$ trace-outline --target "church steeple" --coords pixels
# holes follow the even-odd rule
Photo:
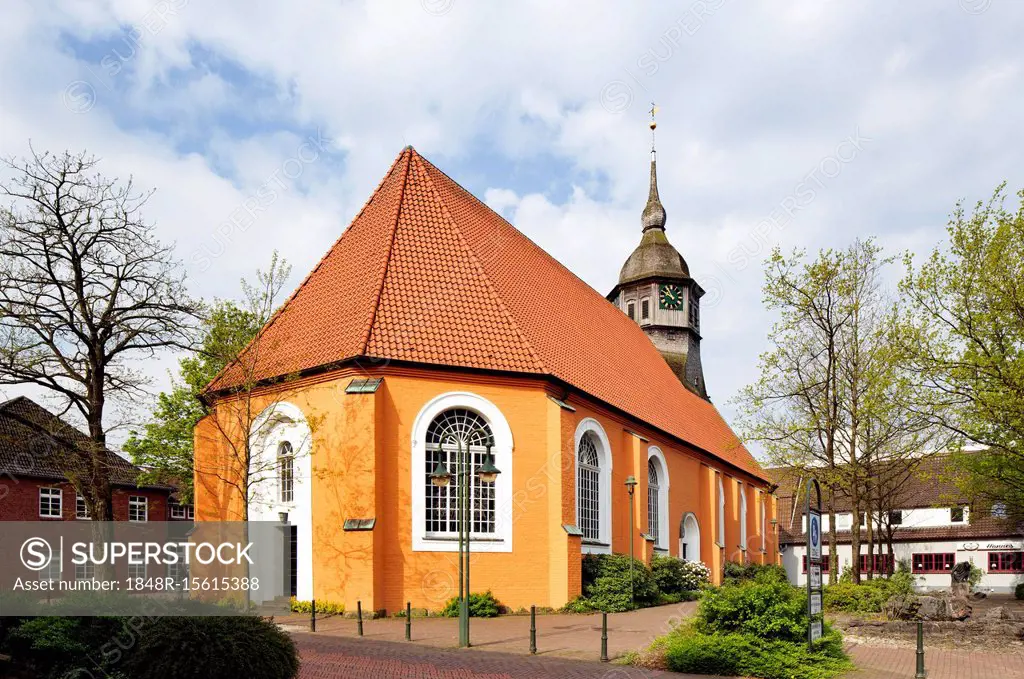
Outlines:
[[[643,232],[652,229],[659,229],[664,230],[667,216],[658,194],[655,137],[656,123],[655,119],[656,107],[652,103],[650,127],[652,136],[649,197],[642,214]]]
[[[707,398],[700,357],[699,300],[705,291],[691,278],[686,261],[670,243],[665,232],[666,212],[659,195],[657,180],[657,161],[654,134],[657,125],[654,116],[657,108],[652,104],[650,126],[652,136],[649,195],[641,216],[642,240],[621,268],[618,284],[607,297],[642,327],[683,384],[703,398]]]

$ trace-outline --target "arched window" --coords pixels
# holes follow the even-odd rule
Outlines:
[[[682,560],[697,562],[701,561],[700,542],[700,531],[698,522],[695,515],[690,511],[684,517],[680,524],[680,537],[679,556]]]
[[[760,529],[761,551],[766,552],[766,499],[763,491],[758,490],[758,495],[759,501],[758,503],[760,511]]]
[[[280,503],[290,503],[294,501],[295,458],[292,444],[288,441],[281,441],[277,447],[277,470],[279,494]]]
[[[583,534],[583,539],[596,541],[601,539],[601,520],[600,513],[601,479],[600,460],[594,434],[587,431],[580,440],[578,449],[577,464],[577,524]]]
[[[740,548],[745,551],[747,549],[748,533],[747,523],[748,515],[746,493],[742,482],[737,480],[737,488],[740,498]]]
[[[653,459],[649,459],[648,464],[648,532],[655,540],[655,545],[660,544],[659,533],[659,511],[660,499],[659,495],[660,491],[659,478],[657,466]]]
[[[479,414],[464,408],[452,408],[442,412],[431,421],[426,434],[426,473],[423,481],[426,495],[425,528],[429,535],[455,535],[458,531],[458,506],[459,488],[463,480],[459,466],[461,449],[462,459],[467,462],[470,477],[469,492],[471,533],[493,534],[496,528],[495,497],[494,484],[482,482],[474,470],[484,464],[488,451],[494,444],[493,434],[488,424]],[[439,463],[443,463],[453,478],[447,486],[439,487],[432,483],[430,475]]]
[[[717,474],[718,509],[717,544],[723,548],[725,545],[725,499],[724,486],[722,481],[721,474]]]

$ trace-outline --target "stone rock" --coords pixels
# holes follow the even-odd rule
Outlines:
[[[883,607],[883,611],[889,620],[957,621],[968,619],[971,615],[972,609],[966,598],[940,593],[933,595],[909,595],[892,597]]]

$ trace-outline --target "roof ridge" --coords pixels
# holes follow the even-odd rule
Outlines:
[[[392,175],[403,157],[408,157],[413,150],[411,146],[406,146],[401,151],[369,197],[337,239],[332,244],[286,300],[273,312],[271,316],[258,332],[236,356],[234,360],[225,365],[204,388],[204,393],[208,391],[224,377],[230,369],[238,363],[238,359],[243,355],[261,338],[266,334],[287,308],[320,269],[331,254],[339,245],[378,195],[386,182]]]
[[[393,222],[391,228],[391,236],[381,273],[377,293],[360,345],[362,349],[361,354],[366,355],[379,309],[393,254],[395,241],[398,229],[399,220],[403,210],[406,190],[413,158],[417,155],[411,145],[405,147],[399,157],[405,157],[406,162]]]
[[[485,267],[462,233],[457,221],[452,214],[440,193],[434,184],[429,172],[422,164],[434,165],[414,151],[413,156],[419,164],[431,192],[441,207],[444,217],[453,228],[460,244],[469,255],[470,263],[478,272],[492,299],[498,306],[502,314],[510,325],[513,331],[521,340],[534,362],[537,369],[542,372],[551,372],[535,349],[525,333],[520,327],[514,315],[508,308],[504,301],[495,288]]]

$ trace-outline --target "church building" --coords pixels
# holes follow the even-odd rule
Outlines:
[[[652,152],[649,199],[641,215],[640,244],[624,263],[617,286],[605,297],[579,278],[409,146],[401,152],[363,209],[242,355],[207,387],[211,412],[195,432],[197,520],[283,520],[293,533],[293,596],[394,613],[406,605],[436,610],[457,593],[459,457],[467,453],[472,591],[490,590],[507,607],[561,606],[581,593],[581,559],[586,553],[632,553],[647,562],[658,553],[706,563],[718,583],[726,561],[777,563],[776,507],[770,480],[709,400],[700,358],[700,299],[703,291],[668,238]]]

